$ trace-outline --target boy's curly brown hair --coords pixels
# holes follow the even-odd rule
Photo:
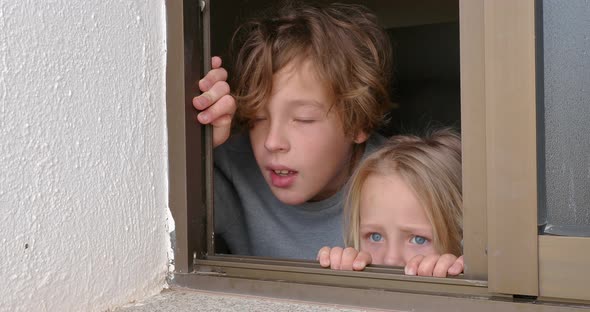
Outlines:
[[[385,120],[385,116],[391,107],[388,88],[391,73],[392,53],[391,43],[387,34],[378,24],[376,16],[362,6],[345,4],[314,5],[297,2],[288,2],[283,4],[274,14],[247,22],[237,29],[231,42],[236,55],[232,83],[237,105],[236,121],[239,128],[249,127],[254,119],[254,115],[268,100],[272,91],[273,75],[290,63],[310,60],[319,78],[328,85],[333,96],[336,110],[342,122],[346,134],[355,136],[362,131],[369,134],[376,130]]]

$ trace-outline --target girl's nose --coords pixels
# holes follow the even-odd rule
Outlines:
[[[385,253],[385,255],[383,261],[385,265],[394,266],[405,266],[405,261],[403,257],[403,255],[399,247],[395,246],[397,247],[391,248],[393,247],[388,247],[388,249]]]
[[[284,152],[289,150],[290,146],[287,137],[286,131],[282,125],[276,123],[273,125],[271,124],[269,128],[266,137],[265,143],[265,148],[270,152]]]

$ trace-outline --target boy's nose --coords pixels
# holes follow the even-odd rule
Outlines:
[[[288,151],[290,147],[284,131],[280,125],[272,125],[268,131],[265,142],[265,147],[268,151],[273,152],[277,152]]]

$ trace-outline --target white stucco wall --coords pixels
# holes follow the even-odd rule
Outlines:
[[[166,227],[167,205],[167,156],[165,114],[165,0],[103,0],[99,1],[35,0],[1,0],[0,8],[0,311],[101,311],[160,292],[165,283],[169,237]]]

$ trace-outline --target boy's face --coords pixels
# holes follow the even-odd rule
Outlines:
[[[425,213],[424,209],[409,186],[397,175],[381,175],[371,174],[363,184],[360,201],[360,250],[370,253],[375,264],[398,266],[405,266],[408,261],[417,255],[429,255],[437,253],[432,242],[433,236],[433,229]]]
[[[299,63],[289,64],[273,76],[273,90],[268,102],[257,112],[254,124],[250,131],[250,138],[255,157],[263,175],[273,193],[281,202],[292,205],[297,205],[309,201],[322,200],[336,193],[344,184],[349,176],[349,164],[354,143],[361,143],[367,138],[362,134],[356,141],[351,137],[345,135],[342,124],[335,108],[330,110],[333,101],[328,89],[316,76],[309,61]]]

